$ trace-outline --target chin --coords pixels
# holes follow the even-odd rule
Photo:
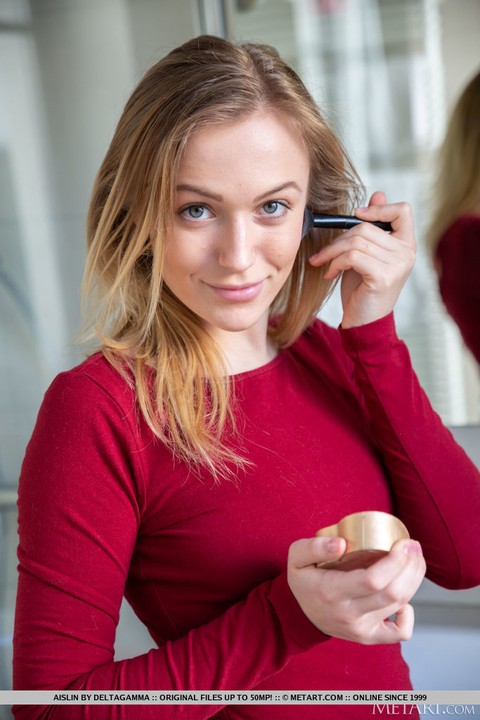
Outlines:
[[[263,331],[263,325],[266,331],[268,322],[268,310],[257,314],[246,316],[223,318],[204,319],[204,325],[214,331],[217,330],[223,332],[239,333],[240,332],[249,330],[258,325]]]

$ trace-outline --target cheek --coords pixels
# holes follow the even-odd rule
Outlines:
[[[299,247],[299,242],[290,242],[278,243],[271,249],[270,257],[280,270],[284,269],[287,270],[291,269],[297,255]]]
[[[205,265],[208,260],[208,252],[201,244],[192,242],[171,241],[173,242],[167,247],[165,252],[164,269],[165,274],[173,271],[195,272],[196,269],[200,269]]]

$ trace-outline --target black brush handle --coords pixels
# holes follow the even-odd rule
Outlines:
[[[303,235],[313,228],[322,229],[322,228],[339,229],[349,229],[363,222],[368,222],[385,231],[392,232],[393,229],[391,223],[379,221],[364,221],[354,216],[338,215],[327,215],[313,212],[306,208],[304,218]]]

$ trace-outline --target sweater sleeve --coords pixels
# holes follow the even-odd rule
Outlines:
[[[468,215],[458,218],[439,241],[436,253],[440,266],[439,288],[445,307],[457,325],[466,344],[480,365],[480,320],[479,316],[480,300],[480,215]]]
[[[111,395],[85,375],[73,372],[60,375],[46,394],[23,465],[19,490],[19,580],[14,633],[14,689],[69,689],[113,690],[246,689],[254,687],[284,667],[290,657],[328,639],[307,620],[290,591],[285,573],[254,588],[246,597],[232,605],[223,615],[141,656],[114,662],[114,640],[120,605],[142,515],[142,483],[141,454],[135,444],[135,413],[123,410]],[[13,711],[20,720],[43,718],[78,720],[138,718],[138,708],[133,705],[117,706],[57,706],[48,707],[18,706]],[[220,709],[213,706],[151,706],[142,706],[142,718],[209,718]]]
[[[412,537],[420,541],[427,561],[427,577],[438,584],[451,589],[469,588],[480,584],[480,473],[434,411],[412,368],[408,351],[404,343],[397,337],[392,314],[366,326],[340,330],[344,347],[354,364],[354,377],[366,407],[374,436],[379,446],[390,480],[397,514],[407,526]]]

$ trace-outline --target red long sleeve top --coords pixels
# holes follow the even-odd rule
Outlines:
[[[238,481],[215,484],[207,472],[193,472],[156,440],[138,413],[132,390],[100,354],[58,377],[47,392],[24,460],[19,491],[19,582],[14,637],[14,688],[19,689],[410,689],[409,673],[398,645],[365,646],[328,637],[315,628],[304,615],[287,586],[285,569],[289,544],[353,512],[370,509],[396,512],[423,546],[431,579],[452,589],[480,584],[480,478],[477,470],[434,413],[413,372],[405,345],[396,337],[392,315],[363,327],[337,331],[317,321],[300,339],[265,366],[233,377],[243,448],[253,466],[238,475]],[[365,706],[196,706],[57,706],[15,708],[17,720],[164,719],[172,718],[242,720],[296,718],[365,718]],[[158,645],[145,655],[114,662],[113,647],[123,593]]]
[[[436,249],[436,258],[440,266],[439,286],[441,297],[448,312],[457,325],[466,344],[480,365],[480,215],[471,214],[459,217],[445,232],[439,242]]]

